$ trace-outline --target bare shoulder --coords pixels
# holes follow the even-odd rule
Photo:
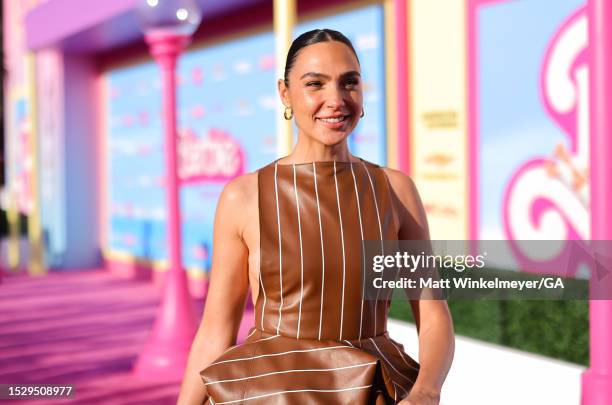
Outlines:
[[[403,235],[402,239],[428,239],[429,235],[426,214],[416,186],[414,182],[410,176],[399,170],[384,167],[382,168],[389,181],[396,206],[400,223],[400,229]]]
[[[418,208],[420,202],[420,198],[415,184],[410,176],[399,170],[383,167],[383,170],[387,176],[392,190],[392,194],[408,209],[411,211]]]
[[[236,232],[240,237],[244,239],[244,233],[254,216],[254,214],[257,210],[257,203],[258,177],[257,172],[241,175],[229,181],[224,187],[220,197],[217,209],[223,220],[231,221]]]
[[[399,195],[399,194],[410,193],[416,191],[416,188],[413,181],[410,176],[399,170],[394,169],[387,167],[382,167],[390,182],[394,192]]]
[[[257,195],[257,172],[253,172],[238,176],[229,181],[224,187],[221,198],[229,203],[243,203]]]

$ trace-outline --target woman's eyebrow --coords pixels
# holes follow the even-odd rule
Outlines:
[[[307,77],[322,78],[329,79],[330,77],[331,76],[322,73],[312,72],[308,72],[306,73],[300,77],[300,80],[305,78]]]
[[[330,76],[322,73],[314,72],[307,72],[300,77],[300,80],[309,77],[328,79],[330,79]],[[342,74],[341,73],[341,77],[349,77],[356,76],[360,77],[360,73],[356,71],[349,71]]]
[[[355,76],[359,77],[361,76],[359,72],[355,71],[350,71],[342,74],[341,77],[350,77]]]

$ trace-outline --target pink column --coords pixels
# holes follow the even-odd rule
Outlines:
[[[467,10],[466,14],[467,22],[467,79],[468,91],[467,95],[468,111],[467,117],[468,167],[468,213],[467,236],[470,241],[470,252],[475,255],[478,255],[479,220],[480,211],[479,190],[479,124],[479,114],[478,116],[479,94],[478,49],[477,45],[478,35],[478,29],[477,12],[480,0],[467,0]]]
[[[394,0],[396,45],[397,73],[397,126],[398,168],[405,173],[412,174],[410,164],[409,138],[410,134],[409,125],[409,111],[408,80],[408,46],[407,13],[407,0]]]
[[[166,165],[166,185],[168,237],[169,252],[168,257],[169,267],[163,282],[162,298],[152,333],[136,364],[135,371],[140,377],[163,379],[181,379],[183,374],[196,325],[191,297],[188,290],[186,274],[182,267],[181,246],[181,229],[178,168],[177,163],[176,108],[176,86],[175,69],[177,58],[189,41],[189,37],[169,34],[147,35],[146,39],[150,46],[151,53],[161,68],[163,87],[163,109]]]
[[[609,155],[612,150],[612,75],[612,3],[608,0],[588,0],[589,35],[589,64],[590,124],[591,138],[590,142],[591,182],[591,227],[593,240],[612,240],[612,212],[610,208],[612,201],[612,160]],[[590,302],[589,314],[590,328],[590,368],[582,375],[582,405],[612,405],[612,301],[594,300]]]

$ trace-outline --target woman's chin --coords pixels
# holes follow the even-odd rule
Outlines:
[[[345,141],[348,137],[349,133],[344,132],[340,133],[341,132],[337,132],[330,134],[326,134],[317,138],[320,142],[327,146],[333,146],[341,143]]]
[[[354,127],[349,127],[342,130],[332,130],[328,129],[323,131],[321,131],[317,134],[316,139],[327,146],[331,146],[339,144],[347,139],[354,129]]]

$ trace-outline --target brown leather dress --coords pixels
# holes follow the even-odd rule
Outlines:
[[[359,162],[324,162],[284,165],[273,162],[258,171],[261,264],[259,294],[256,305],[255,326],[244,343],[230,348],[200,374],[206,387],[208,404],[385,404],[397,402],[410,391],[418,374],[419,364],[403,351],[403,346],[390,338],[386,330],[389,301],[370,301],[362,299],[362,240],[397,240],[398,228],[392,212],[390,186],[382,167],[363,160]]]

